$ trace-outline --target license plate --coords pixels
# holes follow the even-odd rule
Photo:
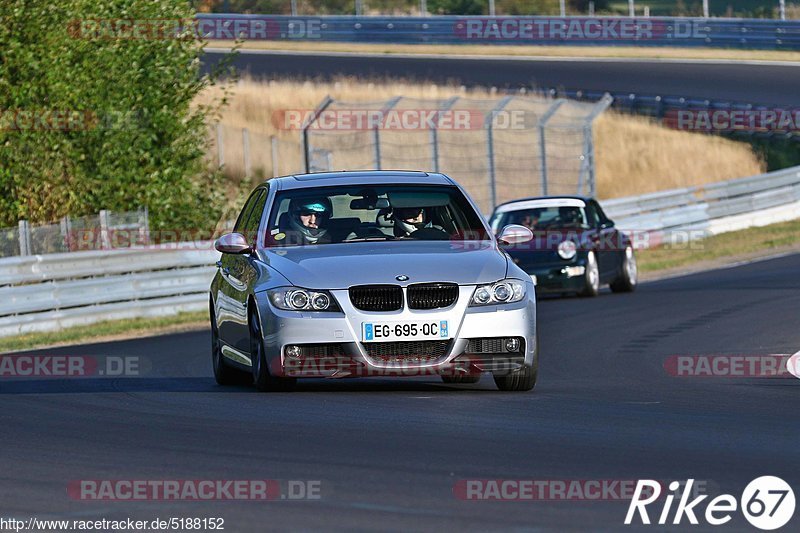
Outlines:
[[[434,321],[402,322],[378,322],[362,323],[362,340],[365,342],[383,342],[405,340],[403,341],[445,339],[449,338],[449,330],[448,321],[444,320],[438,320]]]

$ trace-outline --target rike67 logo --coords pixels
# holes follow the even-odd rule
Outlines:
[[[775,530],[787,524],[794,514],[795,506],[795,496],[791,487],[783,479],[773,476],[762,476],[751,481],[744,490],[739,500],[729,494],[718,495],[706,503],[705,511],[701,514],[701,504],[709,495],[698,495],[690,501],[694,479],[688,479],[683,489],[681,483],[674,481],[668,485],[669,492],[663,500],[663,506],[656,523],[663,526],[668,523],[679,525],[685,516],[690,524],[698,525],[698,514],[710,525],[722,525],[728,523],[739,508],[747,521],[753,526],[762,530]],[[639,480],[627,512],[624,523],[629,526],[637,515],[642,524],[651,525],[651,519],[647,507],[662,498],[662,488],[657,480]],[[680,499],[673,513],[672,508],[676,496]]]

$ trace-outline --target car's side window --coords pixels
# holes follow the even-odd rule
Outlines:
[[[592,200],[589,205],[592,205],[597,213],[599,224],[604,224],[612,221],[606,216],[598,202]]]
[[[233,229],[234,232],[242,233],[246,222],[255,204],[258,199],[262,189],[258,189],[253,192],[245,203],[237,219]]]
[[[249,244],[255,246],[257,238],[259,226],[264,209],[267,197],[266,190],[260,188],[260,193],[255,202],[245,221],[242,232],[245,236]]]
[[[593,202],[588,202],[585,209],[587,220],[588,225],[592,228],[598,227],[600,223],[600,218],[598,213],[596,204]]]

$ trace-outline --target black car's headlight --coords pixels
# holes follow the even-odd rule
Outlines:
[[[286,287],[268,291],[268,295],[271,303],[279,309],[297,311],[335,311],[339,310],[338,306],[330,293],[326,291],[312,290],[295,287]]]
[[[577,246],[574,241],[566,240],[558,244],[557,251],[558,255],[563,259],[568,260],[574,258],[576,254],[577,250]]]
[[[477,306],[501,304],[518,302],[525,298],[526,292],[525,282],[513,279],[505,279],[492,284],[478,286],[473,294],[470,304],[470,306]]]

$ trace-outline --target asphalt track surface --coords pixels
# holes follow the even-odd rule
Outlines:
[[[257,78],[329,79],[344,76],[354,76],[379,79],[387,78],[462,84],[469,86],[494,86],[504,88],[533,87],[556,87],[571,90],[600,91],[678,96],[705,99],[793,107],[799,104],[797,89],[800,84],[800,65],[758,63],[592,59],[583,60],[486,58],[480,59],[382,55],[274,53],[243,51],[233,60],[236,68]],[[206,64],[212,64],[224,56],[220,53],[207,52]]]
[[[212,379],[206,331],[45,350],[47,354],[140,356],[141,378],[6,379],[0,383],[2,516],[72,518],[224,517],[227,531],[306,529],[343,530],[621,530],[628,503],[617,501],[496,502],[459,500],[453,494],[454,482],[465,479],[700,479],[713,489],[739,495],[749,480],[768,474],[780,476],[797,490],[800,486],[800,424],[800,380],[792,378],[675,378],[664,372],[663,359],[674,354],[792,354],[800,348],[800,254],[742,266],[643,284],[635,294],[617,295],[605,292],[598,298],[543,299],[538,306],[542,353],[539,385],[533,393],[500,393],[487,375],[476,385],[445,385],[435,378],[304,381],[295,393],[261,394],[247,387],[219,388]],[[85,502],[68,498],[66,488],[71,479],[258,479],[321,480],[321,500],[294,502]],[[751,530],[740,513],[716,531]],[[785,530],[797,529],[798,513]]]

